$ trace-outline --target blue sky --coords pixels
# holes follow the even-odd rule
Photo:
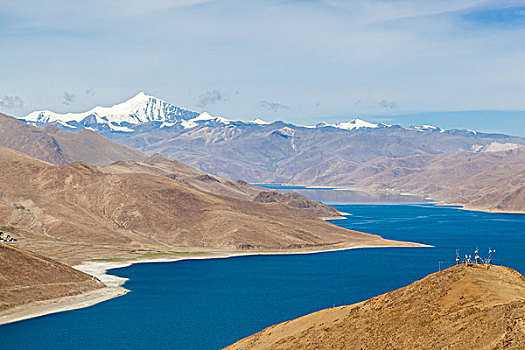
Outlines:
[[[96,105],[112,105],[143,91],[184,107],[237,119],[284,120],[300,124],[351,119],[355,117],[404,125],[430,123],[448,127],[462,127],[525,136],[525,60],[525,1],[442,0],[438,1],[408,0],[253,0],[249,1],[209,0],[111,0],[72,1],[66,0],[28,1],[0,1],[0,111],[13,115],[22,115],[34,110],[48,109],[60,112],[86,110]]]

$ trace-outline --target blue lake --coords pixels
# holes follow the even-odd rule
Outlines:
[[[462,254],[471,253],[478,246],[484,258],[489,247],[495,248],[494,263],[504,264],[525,274],[523,251],[525,244],[525,215],[470,212],[448,207],[437,207],[427,204],[398,205],[339,205],[337,209],[354,215],[332,223],[348,228],[379,234],[386,238],[419,242],[436,246],[432,248],[392,248],[362,249],[306,255],[257,256],[207,260],[192,260],[169,263],[138,264],[111,272],[131,279],[124,286],[132,291],[127,295],[84,309],[45,316],[0,327],[0,349],[218,349],[273,324],[331,306],[354,303],[408,284],[438,270],[439,260],[446,268],[454,263],[456,248],[460,249]]]
[[[349,188],[323,187],[291,186],[277,184],[253,184],[272,190],[278,190],[283,193],[297,192],[315,200],[332,205],[353,204],[359,203],[364,204],[381,203],[379,204],[420,203],[428,203],[424,197],[415,195],[403,194],[391,192],[377,192],[357,190]]]

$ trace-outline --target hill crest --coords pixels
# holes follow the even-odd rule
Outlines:
[[[456,349],[471,349],[473,345],[480,349],[523,349],[525,345],[525,278],[514,270],[499,266],[471,266],[459,265],[428,276],[407,286],[359,303],[324,310],[273,326],[231,345],[228,349],[358,349],[362,348],[371,349],[444,349],[448,347]]]

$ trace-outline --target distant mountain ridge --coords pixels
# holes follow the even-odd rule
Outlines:
[[[276,202],[263,203],[250,200],[249,195],[255,189],[246,183],[232,183],[202,175],[186,166],[156,156],[149,158],[146,162],[120,162],[107,167],[99,168],[80,162],[63,165],[54,165],[4,147],[0,148],[0,225],[12,230],[19,246],[70,263],[76,263],[95,258],[131,257],[150,252],[219,252],[313,251],[365,246],[413,246],[413,244],[386,240],[374,235],[343,229],[320,220],[311,214],[289,204]],[[221,191],[211,191],[207,184],[220,183]],[[310,199],[297,204],[314,205]],[[227,194],[234,191],[240,195],[236,198]],[[318,210],[324,206],[319,204],[311,208]]]
[[[483,154],[513,151],[525,146],[525,138],[500,134],[483,133],[472,130],[446,130],[434,125],[404,127],[397,125],[377,124],[358,119],[333,124],[319,123],[314,126],[300,126],[279,121],[269,123],[262,120],[246,122],[217,117],[180,108],[142,93],[128,101],[109,108],[97,107],[87,113],[61,115],[37,112],[21,119],[31,124],[42,126],[55,125],[60,128],[70,130],[92,129],[116,142],[139,150],[149,155],[158,153],[219,177],[256,183],[282,183],[300,185],[335,185],[347,187],[356,186],[367,189],[403,191],[409,190],[440,200],[491,210],[525,211],[521,187],[525,186],[524,180],[510,171],[505,165],[509,158],[504,157],[498,164],[503,170],[492,169],[490,162],[480,162],[480,171],[490,178],[483,178],[466,170],[465,176],[454,177],[446,169],[471,169],[469,163],[459,164],[453,159],[466,161],[468,154]],[[385,159],[423,159],[427,156],[437,161],[426,168],[421,168],[417,162],[406,167],[390,161],[392,168],[377,167],[375,162]],[[457,188],[461,182],[463,192],[472,187],[473,196],[467,195]],[[515,179],[510,188],[502,185],[510,178]],[[367,171],[372,171],[367,180],[358,177]],[[469,185],[465,182],[467,177],[478,182]],[[456,178],[450,183],[447,178]]]
[[[130,133],[141,132],[147,129],[174,127],[180,129],[190,129],[205,125],[219,125],[223,126],[233,124],[260,126],[274,124],[260,119],[249,121],[232,120],[219,116],[213,116],[206,112],[199,112],[176,106],[156,97],[141,92],[124,102],[108,107],[97,106],[85,112],[60,114],[48,110],[36,111],[18,118],[23,121],[32,125],[42,127],[50,124],[69,131],[76,130],[89,129],[104,133]],[[349,121],[336,123],[322,122],[312,126],[295,126],[293,127],[318,128],[333,128],[345,130],[355,130],[363,128],[388,128],[394,126],[382,123],[372,123],[355,117]],[[433,125],[422,125],[408,128],[414,130],[423,131],[436,131],[445,132],[445,130]]]
[[[133,128],[144,124],[151,123],[158,127],[169,126],[173,126],[198,117],[200,113],[177,107],[153,96],[149,96],[141,92],[125,102],[109,107],[104,107],[98,106],[86,112],[61,114],[46,110],[44,111],[37,111],[19,119],[36,126],[40,126],[55,125],[60,128],[68,130],[81,130],[87,128],[101,132],[134,132]]]
[[[393,159],[384,157],[378,158],[364,164],[352,171],[344,173],[335,173],[331,176],[325,177],[323,182],[334,186],[350,184],[355,188],[377,191],[394,191],[422,195],[431,199],[464,206],[470,208],[499,212],[516,212],[525,213],[525,146],[517,149],[513,149],[496,152],[489,151],[480,153],[464,152],[431,155],[425,154]]]
[[[38,128],[24,123],[14,118],[0,113],[0,145],[22,152],[47,162],[57,164],[65,164],[76,161],[83,161],[95,165],[107,165],[119,160],[132,160],[139,161],[144,160],[148,157],[139,151],[114,142],[103,136],[90,130],[84,130],[74,133],[65,131],[51,125],[44,128]]]
[[[348,172],[367,162],[379,157],[403,157],[420,154],[438,154],[458,152],[480,152],[512,149],[525,145],[525,138],[496,134],[489,134],[468,130],[446,130],[430,124],[405,128],[398,125],[376,124],[357,119],[335,124],[321,123],[314,126],[299,126],[279,121],[270,123],[259,119],[248,122],[232,120],[177,107],[155,97],[140,93],[132,99],[112,107],[96,107],[85,113],[57,114],[49,111],[35,112],[19,119],[36,126],[54,125],[65,130],[75,131],[91,129],[117,142],[150,154],[159,153],[172,159],[176,159],[206,172],[229,179],[242,179],[249,182],[260,183],[276,182],[294,183],[311,182],[313,178],[321,185],[325,176],[331,177],[333,172]]]
[[[211,176],[206,173],[181,163],[156,154],[149,156],[137,150],[119,144],[91,130],[83,130],[79,132],[72,132],[59,129],[51,125],[43,128],[28,125],[14,118],[0,114],[0,145],[26,154],[49,163],[61,165],[76,162],[85,162],[92,165],[103,166],[105,171],[109,172],[126,173],[135,172],[168,177],[180,181],[189,186],[203,191],[240,199],[251,200],[264,189],[249,184],[243,181],[230,181]],[[290,206],[298,208],[315,216],[332,218],[339,217],[339,213],[333,208],[311,200],[301,195],[302,198],[280,198]]]

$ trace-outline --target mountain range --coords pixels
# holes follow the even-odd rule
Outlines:
[[[85,112],[75,113],[57,113],[47,110],[35,111],[25,116],[20,116],[18,119],[35,126],[44,127],[50,125],[54,125],[62,129],[70,131],[78,131],[86,129],[92,130],[102,134],[137,134],[158,129],[174,129],[180,132],[205,126],[212,127],[222,126],[237,127],[262,126],[274,124],[276,122],[268,122],[258,118],[251,121],[233,120],[218,116],[213,116],[206,112],[198,112],[171,104],[159,98],[140,92],[135,96],[121,103],[108,107],[97,106]],[[374,129],[389,128],[397,129],[402,127],[398,125],[390,125],[382,123],[372,123],[355,117],[349,121],[334,123],[321,122],[311,126],[300,126],[279,122],[295,128],[319,129],[328,128],[343,130]],[[423,132],[434,132],[454,134],[469,134],[478,135],[475,130],[446,130],[434,125],[425,124],[402,129]]]
[[[258,119],[247,122],[230,120],[219,116],[213,116],[206,112],[197,112],[176,106],[153,96],[141,92],[128,100],[110,107],[97,106],[85,112],[60,114],[48,110],[36,111],[19,118],[29,124],[41,127],[51,125],[70,131],[76,131],[88,129],[103,133],[137,133],[155,129],[170,128],[181,130],[196,128],[200,126],[253,125],[266,125],[271,123]],[[335,124],[321,123],[307,128],[314,128],[331,127],[348,130],[363,128],[389,127],[389,125],[371,123],[358,119]]]
[[[413,192],[440,201],[459,204],[485,210],[525,211],[525,201],[520,200],[525,189],[525,180],[521,176],[522,152],[516,150],[525,145],[525,138],[507,135],[483,133],[472,130],[446,130],[433,125],[412,126],[407,128],[397,125],[377,124],[358,119],[333,124],[322,123],[312,126],[299,126],[279,121],[270,123],[259,120],[249,122],[237,121],[180,108],[154,97],[140,93],[132,99],[112,107],[96,107],[85,113],[59,114],[47,111],[34,112],[20,119],[27,123],[42,127],[80,131],[76,134],[95,131],[113,140],[151,155],[158,153],[219,177],[257,183],[280,183],[300,185],[333,185],[371,190],[388,190],[400,192]],[[506,167],[507,160],[516,163],[511,167]]]
[[[370,235],[340,228],[319,219],[315,215],[338,215],[334,208],[304,198],[284,197],[267,202],[256,200],[263,190],[243,182],[234,182],[214,177],[158,155],[147,158],[144,162],[122,161],[103,167],[96,167],[80,161],[58,166],[0,146],[0,225],[10,230],[20,247],[69,263],[76,263],[95,258],[134,258],[153,253],[171,254],[175,252],[208,252],[218,250],[223,252],[312,251],[364,245],[408,245],[382,239],[378,236]]]
[[[42,128],[33,127],[14,118],[0,113],[0,145],[19,151],[53,164],[65,164],[77,161],[83,161],[95,165],[107,165],[119,160],[143,160],[148,157],[141,152],[116,143],[97,133],[86,129],[76,133],[64,131],[52,125]]]
[[[93,130],[117,142],[140,150],[148,154],[159,153],[218,176],[258,183],[274,182],[323,184],[323,177],[333,172],[340,173],[355,169],[358,165],[379,157],[402,157],[420,154],[439,154],[465,151],[474,152],[486,152],[513,149],[525,144],[525,139],[506,135],[481,133],[471,130],[445,130],[433,125],[425,125],[406,128],[396,125],[376,124],[357,119],[336,124],[320,123],[314,126],[299,126],[282,122],[269,123],[259,120],[248,122],[231,120],[221,117],[214,117],[207,113],[199,113],[175,106],[157,98],[140,93],[129,100],[111,107],[96,107],[84,113],[59,114],[48,111],[37,111],[18,119],[40,127],[52,125],[65,130]]]
[[[393,191],[420,195],[432,200],[461,205],[467,208],[498,212],[525,212],[525,147],[505,151],[477,153],[471,152],[463,152],[439,154],[422,154],[398,158],[380,157],[361,165],[354,170],[344,173],[334,173],[323,179],[324,183],[334,186],[351,184],[354,188],[383,192]]]
[[[0,324],[55,311],[72,303],[84,306],[124,293],[121,288],[107,286],[95,278],[67,266],[93,260],[133,260],[159,257],[176,258],[205,254],[212,256],[219,254],[303,253],[357,247],[382,247],[387,246],[410,247],[420,245],[383,239],[379,236],[341,228],[318,218],[342,218],[336,209],[298,194],[283,194],[255,186],[243,181],[233,181],[214,176],[158,154],[148,155],[115,142],[91,130],[70,132],[51,125],[41,128],[30,125],[9,116],[0,115],[0,231],[17,240],[8,245],[0,242]]]

